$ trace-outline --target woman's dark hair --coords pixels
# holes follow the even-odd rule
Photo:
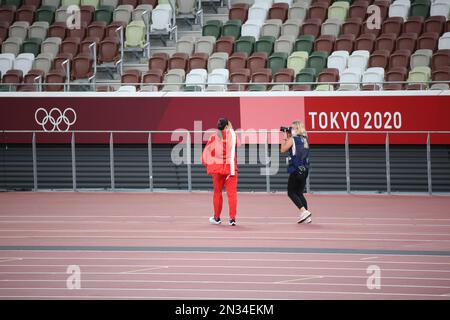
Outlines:
[[[225,118],[221,118],[218,120],[217,127],[220,130],[224,130],[224,129],[228,124],[229,121]]]

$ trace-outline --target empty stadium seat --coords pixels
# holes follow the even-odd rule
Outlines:
[[[199,69],[207,69],[209,55],[207,53],[201,52],[195,52],[190,58],[188,62],[188,70]]]
[[[368,64],[369,68],[373,68],[376,67],[386,69],[388,69],[390,52],[386,50],[377,50],[373,52],[369,58],[369,62]]]
[[[254,51],[257,52],[263,52],[267,53],[268,56],[271,55],[274,50],[275,38],[276,37],[270,36],[263,36],[255,43],[255,47]]]
[[[248,4],[236,4],[232,6],[229,11],[229,20],[237,20],[241,21],[242,25],[247,20],[248,16],[248,12],[249,8]]]
[[[334,50],[337,51],[346,51],[350,53],[353,52],[354,48],[355,36],[352,34],[343,34],[335,41]]]
[[[15,59],[15,55],[11,53],[1,53],[0,56],[0,77],[6,73],[9,70],[13,68],[14,61]]]
[[[188,65],[189,57],[190,56],[185,53],[174,53],[170,58],[168,62],[168,68],[169,70],[174,69],[181,69],[185,71],[189,70],[188,69]]]
[[[301,35],[311,35],[315,37],[313,38],[317,38],[320,34],[322,21],[321,20],[317,18],[312,18],[314,19],[308,19],[302,24],[300,32]]]
[[[382,34],[392,33],[398,36],[401,34],[403,26],[403,21],[404,19],[400,17],[391,17],[387,19],[382,23]]]
[[[346,20],[348,13],[350,5],[349,2],[345,1],[335,1],[328,9],[328,18],[334,18],[342,22]]]
[[[321,26],[321,35],[334,35],[332,36],[337,37],[339,36],[342,23],[343,22],[334,18],[328,18]]]
[[[430,12],[430,16],[443,16],[448,20],[450,17],[450,4],[448,1],[444,0],[436,0],[431,3]]]
[[[403,33],[402,35],[397,38],[395,48],[397,50],[406,49],[412,52],[414,52],[416,48],[417,34],[415,33]]]
[[[221,36],[222,29],[223,25],[222,21],[218,20],[210,20],[206,22],[206,23],[203,27],[202,32],[202,36],[212,36],[217,39]]]
[[[409,15],[412,16],[419,16],[426,17],[429,15],[430,9],[430,2],[427,0],[415,0],[415,1],[411,3],[411,5]]]
[[[113,14],[112,21],[120,21],[124,22],[128,24],[131,20],[134,7],[131,5],[127,4],[124,4],[120,5],[114,9]]]
[[[382,33],[376,40],[375,45],[375,49],[378,50],[386,50],[390,52],[394,51],[395,47],[395,42],[397,37],[396,34],[392,33]]]
[[[242,68],[240,69],[235,69],[234,72],[230,72],[230,83],[231,83],[228,87],[228,91],[246,91],[248,88],[247,82],[248,84],[250,81],[250,76],[251,74],[249,69]]]
[[[427,49],[419,49],[412,54],[410,60],[410,68],[413,69],[416,67],[421,66],[430,66],[431,64],[431,58],[433,53],[431,50]]]
[[[320,73],[325,67],[327,62],[328,54],[327,52],[318,51],[314,51],[309,57],[307,65],[307,68],[310,68],[315,69],[315,73],[316,75]]]
[[[446,66],[448,67],[441,67],[436,70],[433,70],[432,75],[432,80],[433,82],[437,82],[441,81],[446,83],[434,83],[432,84],[430,89],[435,90],[448,90],[449,88],[450,74],[450,66]]]
[[[341,91],[355,91],[360,89],[360,85],[362,73],[362,69],[358,67],[356,68],[354,68],[350,67],[346,69],[341,73],[339,82],[339,86],[338,90]]]
[[[330,55],[334,48],[335,38],[335,36],[331,35],[321,35],[320,37],[315,40],[314,49],[314,51],[324,51],[328,53]]]
[[[314,49],[314,45],[315,37],[311,35],[302,35],[300,36],[299,36],[295,43],[294,47],[294,51],[303,51],[308,52],[309,55],[313,50]]]
[[[64,72],[60,70],[51,70],[46,74],[45,81],[46,85],[45,86],[45,90],[48,91],[64,91],[65,86],[64,84],[66,81],[66,76]]]
[[[287,68],[292,69],[294,72],[294,76],[296,76],[300,71],[306,67],[309,55],[309,53],[305,51],[295,51],[288,57],[287,64]]]
[[[185,79],[185,70],[181,69],[171,69],[165,74],[164,79],[163,81],[164,85],[161,91],[180,91],[183,83]]]
[[[355,36],[356,39],[359,35],[360,35],[362,26],[362,19],[358,17],[351,17],[353,18],[349,18],[342,24],[341,29],[341,34],[351,34]]]
[[[268,14],[268,18],[271,19],[279,19],[283,21],[283,22],[287,20],[288,16],[289,5],[286,3],[274,3],[272,7],[269,9]]]
[[[190,87],[190,89],[194,89],[196,91],[204,91],[205,89],[205,84],[207,81],[207,72],[206,70],[202,68],[203,69],[191,69],[191,71],[186,75],[185,84],[186,88]],[[191,88],[194,87],[196,88]]]
[[[411,51],[403,49],[404,50],[397,50],[390,55],[389,64],[390,67],[402,67],[409,68]]]
[[[238,70],[244,69],[246,68],[247,60],[247,54],[243,52],[234,52],[229,58],[227,62],[227,67],[230,71],[230,75],[231,75]]]
[[[408,18],[408,20],[403,23],[402,32],[405,33],[413,33],[417,34],[418,38],[421,34],[423,29],[424,19],[424,17],[420,16],[412,16]]]
[[[228,57],[228,53],[222,52],[215,52],[209,57],[207,65],[208,71],[208,73],[210,73],[216,69],[225,69],[227,64]]]
[[[375,41],[376,37],[375,34],[370,33],[361,35],[355,40],[355,44],[354,49],[357,50],[365,50],[369,52],[370,54],[375,48]]]
[[[257,71],[251,74],[251,80],[252,84],[249,85],[249,90],[252,91],[265,91],[269,89],[270,87],[269,83],[272,81],[272,70],[270,69],[260,69]]]
[[[326,17],[327,17],[328,5],[328,4],[321,2],[316,2],[310,6],[308,12],[308,18],[319,19],[321,23],[322,22],[325,21]]]
[[[348,62],[348,68],[353,70],[357,69],[361,70],[360,71],[361,76],[362,74],[367,68],[370,54],[368,51],[364,50],[357,50],[352,53],[349,57]]]
[[[434,32],[427,32],[425,33],[424,33],[418,38],[417,43],[417,49],[428,49],[434,51],[437,49],[438,43],[439,34]]]
[[[306,19],[307,15],[307,12],[309,5],[304,2],[300,1],[298,1],[293,3],[292,7],[289,9],[288,16],[289,19],[294,19],[298,20],[302,22]]]
[[[443,16],[439,15],[440,16],[432,16],[426,19],[424,23],[423,31],[424,33],[429,32],[434,32],[439,34],[437,35],[441,35],[443,33],[446,20],[447,19]]]
[[[8,37],[2,44],[2,53],[11,53],[15,55],[15,56],[19,54],[22,48],[23,39],[16,37]]]
[[[160,69],[154,69],[148,71],[142,75],[142,80],[141,91],[159,91],[160,88],[163,81],[163,71]]]
[[[431,66],[433,70],[436,70],[442,67],[450,66],[450,50],[446,49],[442,50],[439,50],[433,53],[432,59]]]
[[[224,68],[215,68],[209,75],[208,73],[207,83],[208,85],[206,91],[226,91],[229,75],[229,70]]]
[[[282,25],[282,21],[278,19],[271,19],[265,21],[261,28],[261,36],[270,36],[276,38],[280,37]]]
[[[214,51],[214,44],[216,40],[214,37],[210,36],[203,36],[198,38],[197,37],[195,44],[195,53],[205,53],[209,55]]]
[[[179,39],[178,40],[176,44],[176,52],[182,52],[188,54],[189,56],[193,54],[194,52],[195,45],[195,41],[194,37],[190,36],[184,36]]]
[[[316,86],[315,90],[318,91],[334,91],[337,87],[337,83],[339,80],[339,70],[334,68],[324,68],[317,77],[317,82],[320,83]],[[320,84],[322,83],[327,83],[325,84]]]
[[[406,68],[400,67],[393,67],[395,68],[390,68],[388,72],[386,73],[385,74],[385,81],[388,82],[397,82],[397,83],[388,83],[383,86],[384,91],[385,90],[401,90],[405,87],[403,83],[399,83],[398,82],[402,82],[406,80],[407,70]]]
[[[258,20],[247,20],[245,24],[242,25],[241,32],[241,37],[253,37],[256,42],[259,38],[261,32],[262,22]]]
[[[223,36],[217,40],[215,44],[215,48],[214,51],[217,52],[224,52],[228,54],[229,57],[233,52],[234,48],[234,37],[228,36]]]
[[[46,74],[51,70],[53,55],[49,53],[41,53],[34,59],[33,64],[33,69],[36,69],[41,70]]]
[[[284,52],[288,54],[289,55],[293,50],[295,39],[296,38],[292,35],[283,35],[278,38],[275,42],[274,47],[274,52]]]
[[[407,85],[406,89],[409,90],[423,90],[428,88],[429,82],[431,79],[431,70],[429,67],[425,66],[421,66],[415,68],[409,72],[407,80]]]
[[[253,53],[254,49],[255,41],[254,37],[250,36],[241,36],[235,43],[235,47],[234,51],[237,52],[243,52],[247,54],[247,56],[249,56]]]
[[[441,50],[446,49],[450,49],[450,32],[446,32],[439,38],[438,43],[438,49]]]
[[[241,33],[242,22],[239,20],[227,20],[222,29],[222,36],[230,36],[234,38],[236,40],[240,37]]]
[[[349,56],[349,52],[347,51],[334,51],[327,59],[327,67],[337,69],[341,74],[347,67]]]
[[[383,86],[384,77],[385,71],[385,69],[380,67],[371,67],[366,70],[363,74],[362,79],[362,90],[381,90]]]
[[[260,69],[266,68],[268,56],[267,53],[263,52],[254,52],[247,60],[247,64],[246,66],[251,72],[252,73]]]
[[[312,68],[304,68],[296,75],[295,82],[299,83],[301,84],[294,85],[291,90],[298,91],[305,91],[314,89],[314,84],[313,84],[316,80],[316,69]]]
[[[281,35],[290,35],[296,37],[294,38],[298,37],[300,31],[300,27],[302,22],[299,20],[289,19],[285,21],[281,27]]]
[[[396,0],[390,5],[389,10],[389,17],[400,17],[405,20],[406,20],[409,14],[410,4],[409,0]]]
[[[284,52],[274,52],[268,59],[267,67],[272,71],[272,75],[276,73],[280,70],[286,68],[288,56],[288,54]]]
[[[165,73],[168,67],[169,56],[167,53],[163,52],[161,53],[156,53],[152,55],[148,62],[148,69],[151,70],[161,70],[163,74]]]

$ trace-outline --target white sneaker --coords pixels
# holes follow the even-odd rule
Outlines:
[[[311,217],[310,217],[306,219],[304,223],[307,224],[313,223],[312,222],[312,221]]]
[[[220,217],[217,221],[215,218],[216,217],[211,217],[209,220],[209,221],[211,224],[215,224],[217,225],[221,223]]]
[[[299,224],[304,222],[309,218],[311,217],[311,212],[310,212],[307,210],[305,210],[299,217],[298,221],[296,222],[299,223]],[[308,223],[310,223],[309,221]]]

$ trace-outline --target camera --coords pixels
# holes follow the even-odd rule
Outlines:
[[[280,127],[280,132],[289,133],[293,132],[292,131],[292,127]]]

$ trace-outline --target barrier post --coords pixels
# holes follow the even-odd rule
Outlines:
[[[72,171],[72,179],[73,191],[76,191],[77,187],[76,176],[76,167],[75,148],[75,132],[72,132],[71,145],[71,153]]]
[[[428,191],[429,195],[432,195],[432,186],[431,167],[431,153],[430,138],[430,134],[428,131],[427,138],[427,168],[428,186]]]
[[[347,193],[350,193],[350,173],[349,154],[349,147],[348,136],[348,132],[346,132],[345,141],[345,153],[346,171],[346,185]]]
[[[266,129],[265,140],[265,146],[264,144],[265,149],[265,153],[266,171],[266,189],[267,193],[270,193],[271,189],[270,180],[270,173],[269,175],[270,170],[269,163],[268,158],[269,160],[268,143],[268,132]]]
[[[152,149],[152,139],[151,132],[149,132],[148,139],[148,156],[149,174],[149,183],[150,191],[153,192],[153,168]]]
[[[191,164],[191,140],[190,133],[188,130],[187,134],[187,138],[186,140],[187,148],[186,157],[187,165],[188,183],[188,191],[191,192],[192,192],[192,183]]]
[[[114,164],[114,160],[113,141],[113,134],[111,131],[110,136],[110,141],[109,145],[110,149],[110,171],[111,189],[114,190],[115,190],[115,181]]]
[[[387,131],[386,136],[385,148],[386,158],[386,170],[387,188],[387,193],[390,194],[391,194],[391,184],[390,165],[390,157],[389,134]]]
[[[38,190],[37,175],[37,162],[36,143],[36,136],[35,132],[33,132],[32,139],[32,153],[33,171],[33,191],[37,191]]]

